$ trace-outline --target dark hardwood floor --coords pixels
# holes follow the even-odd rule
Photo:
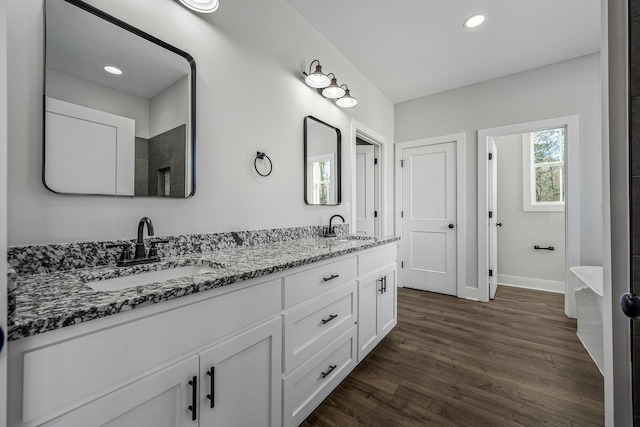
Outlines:
[[[563,295],[500,286],[495,299],[489,303],[474,302],[453,297],[402,288],[398,290],[398,325],[304,422],[301,426],[475,426],[604,426],[603,377],[576,336],[576,321],[563,316]]]

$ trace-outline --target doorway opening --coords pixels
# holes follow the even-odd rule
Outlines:
[[[564,165],[565,128],[561,127],[517,134],[491,137],[490,184],[490,235],[489,239],[490,255],[490,299],[494,299],[498,285],[517,287],[561,293],[565,291],[565,243],[564,204],[565,200]]]
[[[575,296],[574,291],[578,285],[577,279],[571,275],[569,268],[580,264],[580,208],[579,165],[579,118],[577,115],[480,130],[478,134],[478,285],[483,301],[488,301],[495,293],[497,283],[501,278],[498,249],[501,240],[498,235],[499,222],[506,226],[498,208],[497,185],[504,178],[494,175],[497,171],[493,158],[500,159],[500,148],[494,142],[519,138],[522,148],[522,204],[519,208],[525,216],[535,212],[546,212],[547,218],[558,211],[562,217],[564,228],[562,238],[565,250],[562,259],[562,271],[553,273],[564,281],[555,280],[549,275],[535,282],[533,287],[565,293],[565,315],[576,318]],[[531,234],[528,238],[538,240],[527,243],[525,260],[520,262],[532,262],[538,257],[545,266],[544,259],[552,253],[560,255],[560,244],[554,245],[543,239],[551,239],[546,233],[534,234],[521,228],[518,233]],[[537,163],[535,148],[537,136],[539,145],[544,145],[543,136],[556,137],[562,133],[565,148],[560,152],[551,150],[546,158],[540,146]],[[507,274],[502,280],[514,285],[523,285],[520,276]],[[541,185],[546,181],[549,187],[546,194],[543,188],[536,188],[537,178]],[[557,145],[555,141],[547,141],[550,147]]]
[[[385,235],[387,231],[386,222],[386,180],[386,155],[385,150],[386,139],[357,121],[352,120],[351,134],[352,138],[352,190],[351,205],[353,209],[347,204],[347,215],[350,215],[351,232],[355,234],[374,235]]]

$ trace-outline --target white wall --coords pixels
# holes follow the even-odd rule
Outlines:
[[[189,76],[185,76],[151,99],[149,103],[150,109],[150,138],[184,124],[189,124],[189,113],[190,109],[189,94],[190,90],[189,83]]]
[[[8,0],[10,44],[8,51],[9,104],[9,241],[10,245],[133,237],[139,219],[143,216],[152,217],[157,235],[326,224],[333,213],[345,214],[345,204],[336,207],[306,206],[303,200],[303,117],[312,115],[341,129],[343,137],[343,200],[351,200],[351,117],[393,141],[393,104],[284,0],[239,0],[221,2],[219,10],[210,15],[196,15],[172,0],[136,0],[88,1],[105,11],[191,54],[197,65],[197,187],[195,196],[186,200],[147,199],[54,195],[41,185],[42,97],[42,1]],[[360,103],[353,110],[342,110],[303,83],[301,73],[316,58],[321,60],[324,70],[334,73],[347,84]],[[273,173],[267,178],[260,178],[252,168],[256,151],[265,151],[273,161]],[[394,147],[387,147],[389,160]]]
[[[601,210],[602,188],[600,90],[600,66],[598,53],[532,70],[397,104],[395,108],[395,143],[461,132],[466,133],[466,217],[467,277],[477,277],[477,161],[477,130],[575,114],[580,114],[580,128],[581,214],[581,256],[583,265],[602,265],[602,217]]]
[[[46,73],[46,94],[50,97],[121,116],[134,119],[136,123],[135,130],[137,137],[148,138],[156,134],[150,135],[149,100],[104,86],[67,74],[48,69]]]
[[[498,230],[498,282],[517,285],[527,283],[534,288],[540,286],[539,280],[556,282],[560,282],[558,291],[564,291],[565,269],[564,212],[523,212],[523,134],[493,138],[497,149],[498,202],[497,221],[503,224]],[[534,250],[534,245],[555,247],[555,251]]]

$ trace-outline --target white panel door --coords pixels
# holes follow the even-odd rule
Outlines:
[[[371,235],[375,235],[375,205],[374,201],[375,193],[375,188],[374,173],[375,161],[374,146],[370,145],[356,145],[356,229],[357,233]]]
[[[403,256],[404,267],[401,286],[452,295],[457,295],[456,223],[456,142],[448,142],[405,149],[402,152],[402,204],[401,213]]]
[[[489,198],[490,210],[493,214],[488,223],[489,229],[489,263],[491,274],[489,278],[489,285],[490,299],[494,299],[497,289],[498,265],[498,251],[497,244],[498,240],[497,233],[498,214],[497,207],[498,194],[497,179],[497,149],[494,141],[491,141],[491,158],[489,168],[489,177],[490,193]]]
[[[50,422],[45,426],[68,427],[102,426],[115,427],[128,427],[132,426],[147,427],[175,427],[198,426],[197,419],[193,421],[193,413],[189,406],[193,407],[193,379],[198,373],[198,356],[194,355],[188,358],[160,370],[104,396]],[[195,410],[197,415],[197,406]]]
[[[243,333],[200,354],[200,427],[216,427],[243,426],[279,427],[281,423],[281,366],[282,338],[281,321],[278,317],[274,320]],[[205,325],[210,328],[216,325]]]

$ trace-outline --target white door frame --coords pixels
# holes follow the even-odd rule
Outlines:
[[[402,237],[401,213],[402,203],[402,173],[401,169],[402,151],[409,148],[452,142],[456,143],[456,226],[457,248],[456,279],[457,297],[462,298],[475,299],[473,288],[469,288],[466,283],[466,243],[465,234],[466,230],[465,223],[466,214],[465,203],[465,133],[454,134],[398,143],[395,143],[395,235]],[[397,286],[402,287],[402,268],[399,264],[397,273],[398,281]],[[398,261],[403,260],[402,245],[398,245]]]
[[[387,229],[386,222],[387,214],[386,210],[387,202],[386,169],[387,165],[386,158],[386,149],[387,139],[383,136],[352,118],[351,125],[351,198],[350,225],[350,233],[355,234],[357,230],[356,227],[356,137],[357,137],[375,146],[378,151],[378,159],[377,172],[374,177],[375,181],[375,193],[374,200],[375,208],[378,212],[375,228],[377,234],[382,235],[387,235]]]
[[[570,266],[580,265],[581,260],[580,245],[580,183],[579,166],[580,162],[579,151],[579,115],[568,116],[498,127],[478,130],[478,289],[481,295],[480,300],[489,301],[489,253],[488,249],[489,239],[488,215],[489,205],[488,153],[490,152],[490,139],[494,137],[518,134],[545,129],[566,127],[565,151],[566,184],[565,215],[565,314],[570,317],[576,318],[575,298],[574,291],[577,279],[569,271]]]

